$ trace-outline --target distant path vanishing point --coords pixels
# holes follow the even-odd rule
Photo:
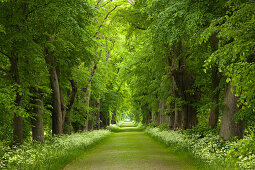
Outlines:
[[[64,168],[65,170],[82,169],[105,170],[123,170],[127,169],[138,170],[175,170],[179,169],[190,170],[195,168],[189,164],[186,160],[181,160],[177,157],[170,153],[167,148],[155,141],[148,136],[140,129],[136,127],[130,122],[125,122],[123,126],[119,132],[114,134],[101,144],[92,149],[83,156],[69,164]]]

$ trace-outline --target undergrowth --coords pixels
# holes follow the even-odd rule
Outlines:
[[[179,153],[188,153],[201,165],[210,169],[255,169],[255,146],[254,137],[248,136],[241,140],[233,139],[229,141],[224,141],[217,135],[212,131],[201,131],[197,130],[179,131],[162,131],[158,128],[147,128],[146,131],[147,134],[169,146],[172,152]]]
[[[119,132],[120,130],[120,128],[124,122],[122,121],[119,122],[115,124],[110,124],[110,125],[106,127],[106,129],[112,132]]]
[[[21,146],[12,148],[0,145],[0,169],[58,169],[62,168],[67,164],[84,153],[84,151],[88,149],[105,138],[111,134],[111,132],[107,130],[96,130],[94,131],[77,133],[69,136],[65,135],[61,136],[56,136],[51,138],[44,143],[26,143]]]
[[[112,132],[119,132],[120,131],[120,127],[119,126],[115,124],[112,124],[108,126],[107,125],[106,129]]]

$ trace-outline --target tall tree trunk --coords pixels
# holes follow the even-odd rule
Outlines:
[[[157,118],[157,114],[156,116],[153,110],[151,111],[152,117],[152,122],[156,122]]]
[[[219,101],[220,89],[218,89],[218,88],[220,81],[220,77],[218,72],[218,68],[216,67],[213,68],[213,72],[212,75],[213,73],[212,79],[213,77],[212,83],[212,87],[214,91],[212,97],[211,102],[212,102],[210,110],[210,115],[208,125],[212,127],[213,127],[217,126],[219,115]]]
[[[175,97],[174,106],[173,105],[174,111],[174,129],[176,130],[181,128],[182,118],[182,117],[181,110],[180,112],[178,106],[177,101],[178,103],[177,99],[180,98],[178,92],[176,84],[174,80],[174,77],[172,77],[173,79],[173,93]]]
[[[151,123],[152,121],[152,113],[149,109],[147,114],[148,114],[147,124]]]
[[[59,87],[60,91],[60,98],[61,106],[62,120],[62,130],[64,133],[64,129],[66,114],[66,105],[63,94],[61,87]]]
[[[90,102],[91,88],[91,82],[89,82],[88,86],[85,90],[84,88],[85,96],[84,102],[86,106],[86,114],[84,123],[86,132],[88,129],[88,125],[90,110],[89,112],[90,106]]]
[[[175,104],[175,113],[174,114],[175,116],[174,121],[175,119],[174,124],[174,129],[176,130],[181,128],[181,123],[182,123],[181,119],[182,121],[182,116],[181,111],[179,111],[176,102]]]
[[[66,104],[64,98],[63,90],[60,85],[60,82],[59,85],[59,89],[60,99],[61,107],[62,119],[62,123],[61,121],[62,125],[62,131],[64,132],[65,119],[66,115]],[[58,65],[57,64],[56,69],[58,81],[60,80],[60,66]]]
[[[18,144],[22,144],[23,140],[23,118],[15,113],[14,114],[13,120],[14,126],[13,132],[14,138],[14,142]],[[12,78],[16,84],[20,84],[19,72],[18,67],[18,57],[14,55],[10,58],[11,68],[10,66],[10,71]],[[18,89],[17,88],[16,95],[15,104],[17,107],[21,107],[22,103],[22,97],[18,91]]]
[[[170,104],[168,107],[168,116],[169,114],[168,118],[169,116],[168,126],[168,130],[173,130],[174,129],[175,117],[175,112],[173,111],[174,107],[174,104]]]
[[[111,123],[112,124],[116,124],[116,109],[115,109],[112,114]]]
[[[70,80],[71,86],[72,86],[72,90],[68,95],[70,99],[70,102],[68,106],[67,107],[65,119],[64,133],[70,135],[71,135],[72,131],[71,118],[71,113],[74,106],[76,94],[77,94],[77,84],[74,80]]]
[[[97,128],[99,131],[100,127],[100,109],[101,105],[100,104],[100,100],[98,100],[97,103],[97,117],[96,115],[97,119],[96,121],[97,123]]]
[[[235,90],[235,87],[231,86],[229,82],[228,84],[225,91],[224,98],[224,104],[223,102],[224,107],[222,115],[221,126],[220,132],[220,136],[227,140],[228,139],[231,137],[238,137],[239,139],[243,137],[243,123],[242,121],[238,121],[237,124],[233,119],[234,115],[239,111],[239,108],[237,106],[238,101],[238,97],[236,97],[234,92],[230,91],[232,90],[230,89]]]
[[[100,120],[101,120],[100,124],[100,128],[104,128],[106,123],[105,122],[104,116],[101,112],[100,116]]]
[[[161,104],[162,106],[161,100],[157,103],[158,107],[157,115],[156,119],[157,121],[157,125],[158,127],[161,123],[161,119],[160,121],[161,117]]]
[[[181,41],[176,48],[175,44],[174,46],[173,44],[173,57],[172,74],[174,82],[177,88],[178,95],[184,102],[185,100],[185,104],[183,104],[181,108],[183,110],[181,111],[182,117],[182,129],[187,129],[197,125],[198,124],[198,120],[196,114],[196,110],[192,105],[196,100],[196,99],[195,95],[191,94],[187,91],[191,90],[195,80],[193,74],[185,69],[186,67],[185,62],[185,58],[177,59],[181,53],[182,47]]]
[[[159,112],[160,118],[159,116],[159,120],[160,126],[163,122],[164,124],[165,119],[164,118],[165,114],[164,116],[164,103],[161,99],[160,101],[159,110],[160,108]]]
[[[52,92],[52,104],[53,108],[52,117],[52,134],[55,135],[59,135],[63,133],[63,121],[61,105],[61,98],[59,82],[57,71],[55,66],[54,65],[55,59],[53,55],[46,49],[45,50],[45,58],[49,68],[48,68],[50,76],[50,81]]]
[[[213,127],[217,126],[219,115],[219,98],[220,92],[219,85],[221,77],[221,73],[218,70],[218,66],[216,65],[215,64],[212,68],[212,88],[213,94],[211,99],[212,105],[211,103],[210,114],[208,125],[212,127]],[[217,37],[217,33],[216,32],[210,37],[210,41],[213,52],[217,50],[218,50],[218,45],[219,41]]]
[[[94,115],[95,117],[94,113],[93,111],[92,116],[88,121],[88,130],[90,131],[94,130]]]
[[[44,132],[43,119],[44,113],[43,109],[44,105],[43,102],[43,97],[40,93],[39,91],[34,88],[32,91],[37,96],[32,98],[32,103],[34,104],[33,109],[34,114],[31,119],[32,129],[32,137],[34,141],[40,142],[44,142]]]

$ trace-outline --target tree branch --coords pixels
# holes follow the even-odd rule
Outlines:
[[[9,58],[11,58],[9,55],[1,51],[0,52],[0,53],[4,55]]]
[[[136,4],[135,3],[135,1],[133,0],[129,1],[131,0],[127,0],[129,4],[130,3],[132,5]]]
[[[71,84],[72,87],[72,91],[70,97],[70,102],[67,108],[67,111],[70,112],[72,111],[75,101],[75,99],[77,91],[77,83],[72,79],[70,80],[69,80]]]
[[[146,30],[146,28],[143,28],[136,25],[132,23],[133,26],[138,29],[142,30]]]
[[[113,1],[111,0],[109,1],[103,5],[98,8],[101,8],[105,6],[111,2]]]
[[[97,32],[96,32],[94,36],[96,36],[100,30],[103,25],[106,21],[111,13],[112,12],[120,5],[116,5],[112,10],[108,12],[102,23],[99,27]]]

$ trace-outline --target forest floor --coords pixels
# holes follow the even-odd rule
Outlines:
[[[190,160],[184,159],[176,156],[169,152],[169,150],[163,145],[157,142],[144,133],[142,130],[136,127],[131,123],[126,122],[123,126],[119,132],[115,133],[104,142],[98,145],[94,148],[87,152],[81,157],[66,166],[64,169],[68,170],[69,169],[82,169],[111,170],[116,169],[121,170],[125,169],[140,170],[148,170],[150,169],[161,170],[165,169],[170,170],[183,169],[187,170],[196,169],[192,164]]]

